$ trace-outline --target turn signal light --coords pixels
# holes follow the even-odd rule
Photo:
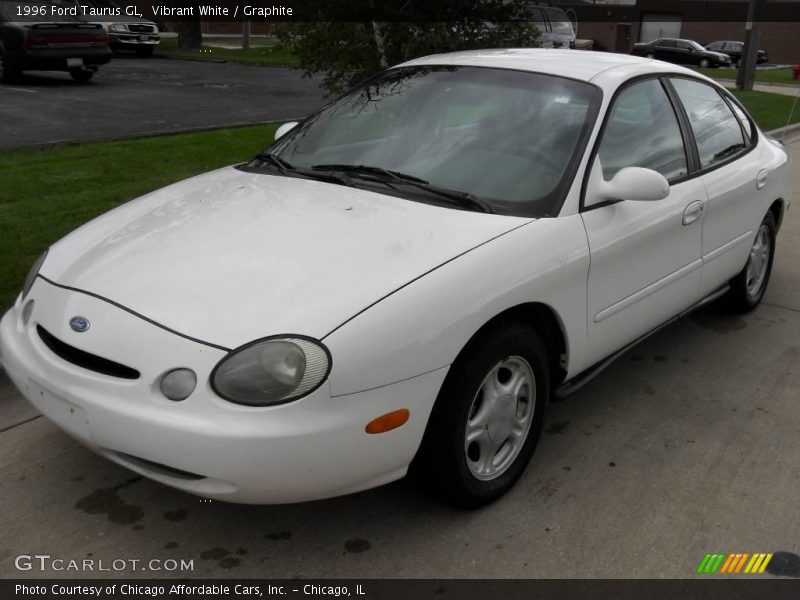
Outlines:
[[[408,409],[400,409],[383,415],[376,418],[369,422],[365,429],[368,434],[377,434],[387,432],[397,428],[406,423],[410,415]]]

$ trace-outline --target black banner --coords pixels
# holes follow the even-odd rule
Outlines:
[[[140,17],[162,22],[195,20],[208,22],[221,21],[279,22],[296,21],[384,22],[393,21],[413,22],[494,21],[532,20],[531,10],[544,9],[550,22],[559,18],[581,22],[626,22],[639,21],[645,16],[652,19],[661,14],[666,21],[677,17],[684,22],[746,22],[748,3],[744,1],[718,0],[622,0],[594,3],[589,0],[567,0],[537,3],[523,0],[116,0],[116,7],[111,3],[94,0],[15,0],[24,12],[25,6],[40,5],[50,17]],[[800,22],[800,0],[761,1],[763,6],[756,14],[756,19],[763,22]]]
[[[132,600],[206,599],[211,600],[275,598],[319,600],[345,597],[357,600],[536,600],[541,599],[624,600],[796,600],[800,595],[800,579],[760,579],[737,578],[725,579],[712,576],[705,579],[679,580],[371,580],[175,580],[0,580],[0,597],[4,600],[32,598],[50,600],[124,599]]]

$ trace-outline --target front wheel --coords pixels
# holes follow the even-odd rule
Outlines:
[[[477,508],[498,499],[512,487],[523,473],[539,440],[549,391],[549,370],[546,350],[539,336],[527,326],[517,323],[504,323],[472,342],[452,366],[436,402],[419,451],[411,466],[411,476],[436,498],[460,508]]]
[[[77,69],[73,69],[69,71],[69,72],[73,80],[80,83],[85,83],[90,81],[94,75],[94,71],[89,70]]]
[[[743,313],[749,312],[756,308],[761,301],[766,290],[771,273],[774,256],[776,233],[776,224],[772,212],[768,212],[758,229],[751,247],[746,264],[742,270],[730,283],[730,288],[728,292],[723,298],[724,305],[734,312]]]

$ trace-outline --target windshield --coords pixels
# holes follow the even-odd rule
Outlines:
[[[307,169],[324,165],[347,165],[376,167],[421,180],[439,188],[467,194],[489,205],[494,212],[527,216],[555,216],[571,183],[599,103],[600,91],[592,85],[559,77],[505,69],[447,66],[397,68],[380,74],[318,112],[273,145],[268,151],[292,166]],[[398,180],[392,188],[374,190],[430,202],[430,197],[419,198],[420,186],[404,185]]]

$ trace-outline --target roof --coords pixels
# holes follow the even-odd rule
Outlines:
[[[683,72],[697,75],[697,73],[686,68],[656,60],[616,53],[565,49],[511,48],[478,50],[432,55],[412,60],[399,66],[410,66],[442,64],[517,69],[540,73],[557,75],[587,81],[591,81],[600,74],[613,69],[627,68],[632,72]]]

